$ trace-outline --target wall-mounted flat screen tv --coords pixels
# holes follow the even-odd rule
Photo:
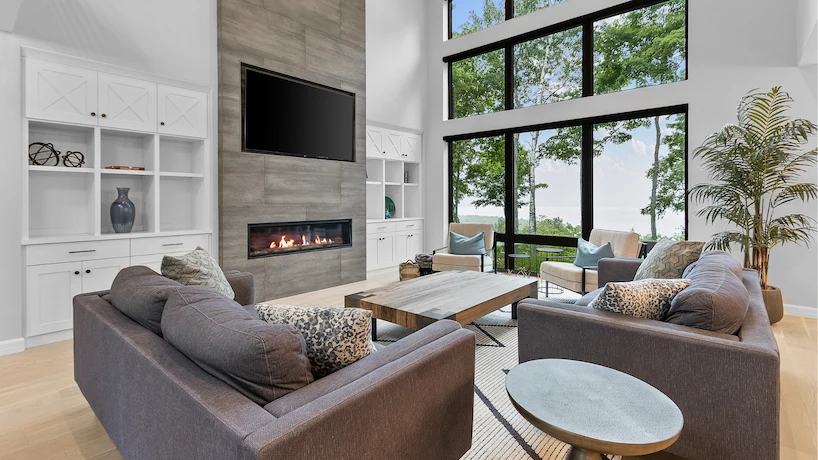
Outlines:
[[[348,161],[355,161],[355,94],[313,83],[245,64],[242,64],[242,113],[243,150],[249,152]]]

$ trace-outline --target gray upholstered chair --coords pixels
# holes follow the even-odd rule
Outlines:
[[[483,232],[485,245],[485,254],[479,255],[463,255],[451,254],[449,250],[448,243],[449,234],[447,234],[447,247],[433,251],[433,262],[432,269],[436,271],[459,270],[488,272],[493,270],[493,261],[491,256],[494,244],[494,230],[493,225],[489,224],[463,223],[451,223],[448,231],[469,237],[471,237]]]
[[[552,283],[575,292],[583,294],[597,289],[598,279],[598,274],[597,270],[588,269],[584,270],[570,262],[544,261],[540,266],[540,277],[546,284],[546,294],[548,290],[548,284]],[[603,245],[610,242],[616,258],[635,258],[639,255],[640,242],[638,233],[598,229],[593,229],[589,238],[589,242],[597,246]],[[582,284],[583,272],[585,270],[585,285]]]

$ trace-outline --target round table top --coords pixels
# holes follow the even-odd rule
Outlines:
[[[532,257],[528,254],[508,254],[508,257],[513,258],[529,258]]]
[[[548,253],[561,253],[565,251],[563,249],[555,248],[539,248],[535,249],[539,252]]]
[[[683,426],[683,416],[678,407],[664,394],[650,385],[634,377],[612,369],[585,362],[558,359],[545,359],[522,363],[511,370],[506,377],[506,388],[511,401],[524,418],[544,432],[572,445],[595,452],[618,455],[645,455],[663,450],[676,442]]]

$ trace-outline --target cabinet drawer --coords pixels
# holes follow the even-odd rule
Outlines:
[[[396,231],[396,223],[392,222],[385,222],[381,223],[373,223],[367,224],[367,235],[370,235],[382,233],[392,233]]]
[[[131,256],[136,256],[157,254],[180,253],[185,253],[195,250],[197,246],[209,251],[209,235],[204,234],[200,235],[195,235],[173,236],[145,238],[138,238],[131,240],[130,245]]]
[[[130,248],[128,240],[113,240],[111,241],[102,241],[32,245],[28,246],[26,250],[26,265],[30,266],[48,264],[125,257],[130,257]]]
[[[419,230],[423,228],[423,220],[413,220],[411,221],[405,221],[397,222],[396,225],[397,231],[410,231]]]
[[[131,257],[130,262],[130,266],[145,266],[152,269],[158,273],[161,273],[161,266],[162,260],[165,255],[176,256],[180,256],[186,254],[186,252],[180,252],[176,253],[170,253],[160,254],[144,255]]]

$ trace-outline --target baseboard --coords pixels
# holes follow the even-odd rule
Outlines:
[[[67,330],[65,331],[61,331],[25,338],[25,347],[30,348],[72,339],[73,339],[73,330]]]
[[[818,318],[818,309],[813,307],[794,305],[785,304],[784,306],[786,314],[795,316],[799,316],[809,318]]]
[[[0,342],[0,356],[10,355],[11,354],[23,352],[26,348],[25,339],[21,337],[19,338],[13,339]]]

